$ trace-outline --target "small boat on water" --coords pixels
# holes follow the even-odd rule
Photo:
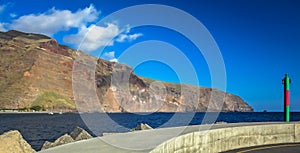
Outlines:
[[[48,114],[51,115],[55,114],[53,112],[53,107],[49,110]]]

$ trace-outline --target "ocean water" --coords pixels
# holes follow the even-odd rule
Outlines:
[[[27,142],[30,143],[35,150],[40,150],[45,141],[53,141],[65,133],[69,133],[77,126],[81,127],[88,131],[92,136],[100,136],[105,132],[128,132],[139,123],[146,123],[154,128],[173,127],[178,126],[195,125],[219,122],[235,123],[240,122],[272,122],[283,121],[283,113],[279,112],[257,112],[249,113],[233,112],[223,113],[154,113],[150,114],[140,113],[136,114],[130,113],[86,113],[82,114],[74,113],[56,114],[52,115],[46,114],[0,114],[0,134],[1,134],[10,130],[19,130]],[[291,113],[291,121],[300,121],[300,113]]]

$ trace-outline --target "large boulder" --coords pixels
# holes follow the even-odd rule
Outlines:
[[[77,127],[71,132],[70,136],[76,141],[78,141],[92,138],[92,137],[88,132],[83,129],[79,127]]]
[[[69,143],[74,142],[74,140],[70,135],[66,134],[60,137],[56,140],[54,142],[50,142],[46,141],[43,145],[42,149],[40,150],[43,150],[54,147],[65,144]]]
[[[132,131],[142,130],[146,130],[153,129],[152,127],[147,124],[141,123],[139,124],[134,128],[133,127]]]
[[[14,131],[10,131],[5,133],[1,135],[0,136],[0,152],[3,153],[33,153],[35,152],[29,144],[23,138],[20,132],[15,130]]]

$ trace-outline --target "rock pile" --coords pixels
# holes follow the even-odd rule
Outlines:
[[[22,136],[20,132],[16,130],[14,130],[2,134],[1,136],[0,134],[0,152],[3,153],[35,153],[35,151],[27,142]],[[73,142],[92,138],[92,137],[88,132],[83,129],[79,127],[76,127],[70,134],[66,134],[60,137],[56,140],[53,142],[46,141],[43,145],[42,150],[43,150],[57,146]]]
[[[66,134],[60,137],[56,140],[53,142],[46,141],[43,145],[42,149],[41,150],[49,149],[50,148],[65,144],[77,141],[88,139],[92,138],[92,136],[87,132],[83,129],[79,127],[77,127],[69,134],[71,135],[67,134]]]
[[[53,142],[46,141],[43,145],[41,150],[49,149],[50,148],[61,145],[69,143],[74,142],[74,140],[70,135],[66,134],[60,137],[56,140]]]
[[[0,152],[3,153],[33,153],[35,152],[29,144],[23,138],[20,132],[16,130],[14,130],[5,133],[1,135],[0,136]]]
[[[142,130],[146,130],[153,129],[152,127],[145,123],[146,124],[143,123],[138,124],[134,129],[133,127],[132,131]]]

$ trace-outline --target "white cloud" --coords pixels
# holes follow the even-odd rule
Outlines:
[[[9,14],[11,18],[15,18],[9,23],[0,24],[0,30],[4,30],[9,29],[17,30],[25,32],[34,33],[44,34],[50,36],[50,37],[59,32],[62,31],[70,32],[70,29],[79,31],[75,34],[69,35],[64,37],[63,40],[65,42],[73,45],[79,49],[85,51],[91,52],[96,50],[101,47],[114,45],[114,41],[121,42],[125,42],[134,40],[143,35],[141,33],[129,34],[130,30],[129,24],[121,28],[114,22],[101,26],[95,24],[98,20],[99,11],[91,4],[90,6],[83,9],[80,9],[75,12],[68,10],[58,10],[54,8],[42,13],[36,14],[30,14],[21,16],[17,18],[16,14],[13,13]],[[4,6],[2,6],[4,10]]]
[[[108,60],[111,62],[118,62],[118,59],[114,58],[115,59]]]
[[[69,10],[57,10],[53,8],[44,13],[38,14],[31,14],[22,16],[17,19],[12,21],[12,23],[9,27],[10,29],[21,30],[19,31],[45,34],[51,36],[56,33],[60,31],[66,31],[70,29],[71,28],[78,28],[86,25],[87,23],[94,22],[98,19],[99,12],[95,9],[93,5],[91,5],[83,10],[79,9],[76,13],[75,11],[74,13]]]
[[[9,2],[5,4],[1,4],[0,7],[0,13],[1,13],[7,10],[7,9],[11,9],[9,8],[14,5],[12,2]]]
[[[13,13],[11,13],[8,15],[12,18],[18,17],[17,16],[17,14]]]
[[[1,13],[5,10],[6,6],[7,5],[0,5],[0,13]]]
[[[93,51],[100,47],[105,46],[112,46],[114,43],[114,37],[118,35],[120,31],[119,27],[116,24],[110,23],[103,27],[102,26],[92,25],[88,28],[84,26],[80,28],[79,32],[76,34],[64,37],[63,41],[74,45],[80,49],[80,50],[89,51]]]
[[[130,34],[132,35],[125,34],[121,34],[116,40],[118,42],[131,41],[135,40],[139,37],[143,35],[144,34],[138,33],[134,34]]]
[[[118,62],[117,58],[115,56],[115,52],[113,51],[109,52],[106,52],[100,57],[106,60],[108,60],[112,62]]]
[[[8,30],[4,27],[5,23],[0,23],[0,31],[6,31]]]
[[[94,51],[101,47],[106,46],[113,46],[115,41],[119,42],[132,41],[143,35],[141,33],[131,34],[132,35],[128,34],[130,32],[130,28],[126,25],[125,28],[121,28],[115,23],[108,23],[104,26],[92,25],[88,27],[84,26],[82,26],[79,30],[77,34],[75,34],[68,36],[64,37],[63,41],[67,43],[75,45],[78,49],[89,52]]]
[[[115,52],[113,51],[109,52],[105,52],[102,57],[104,58],[111,59],[115,58]]]

